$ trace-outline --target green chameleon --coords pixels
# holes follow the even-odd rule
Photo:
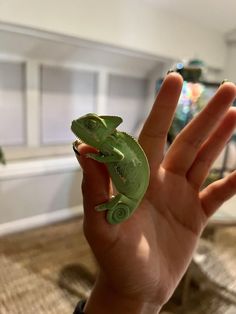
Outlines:
[[[106,164],[113,183],[118,193],[107,202],[96,206],[96,211],[101,211],[108,210],[107,215],[108,222],[112,224],[116,224],[128,219],[138,206],[142,199],[147,189],[149,182],[149,177],[150,173],[149,166],[145,153],[139,144],[128,134],[116,130],[117,126],[122,122],[122,118],[115,116],[101,116],[91,113],[72,121],[71,129],[76,136],[83,142],[97,149],[100,153],[89,153],[85,156]]]

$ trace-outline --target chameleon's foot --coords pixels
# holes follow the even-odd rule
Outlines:
[[[108,209],[107,207],[107,203],[102,203],[104,204],[97,205],[95,208],[96,211],[101,212],[99,211],[104,211]]]
[[[123,203],[118,203],[116,207],[114,209],[110,210],[108,210],[107,215],[107,219],[110,224],[116,224],[120,223],[129,218],[130,214],[130,210],[129,206]]]
[[[88,158],[90,158],[97,161],[100,161],[99,156],[97,153],[87,153],[85,156]]]
[[[120,223],[128,218],[131,214],[132,210],[135,206],[130,206],[132,201],[125,196],[121,194],[119,194],[115,196],[111,198],[112,199],[105,203],[100,204],[94,208],[98,211],[102,211],[107,210],[107,221],[111,224],[116,224]],[[129,205],[125,204],[129,202]]]
[[[110,200],[107,202],[97,205],[95,208],[96,211],[102,211],[109,210],[113,209],[120,200],[122,196],[123,195],[118,195],[116,196],[112,196]]]

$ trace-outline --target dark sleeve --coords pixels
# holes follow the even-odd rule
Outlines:
[[[73,313],[74,314],[84,314],[84,311],[83,310],[86,303],[86,300],[83,300],[79,301],[79,302],[76,307]]]

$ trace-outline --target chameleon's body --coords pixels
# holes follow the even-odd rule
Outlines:
[[[109,201],[96,207],[97,211],[107,210],[107,220],[112,224],[120,223],[130,217],[141,201],[145,193],[149,183],[149,166],[146,156],[141,147],[131,136],[123,132],[116,131],[116,127],[123,121],[120,117],[112,116],[98,116],[95,114],[88,114],[78,119],[72,121],[71,129],[78,138],[83,142],[97,149],[100,153],[90,153],[86,155],[95,160],[106,164],[112,180],[118,192],[118,194]]]

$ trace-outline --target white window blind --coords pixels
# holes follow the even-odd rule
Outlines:
[[[123,122],[119,130],[125,131],[130,133],[134,133],[138,123],[142,118],[146,102],[147,88],[147,79],[136,78],[123,76],[110,75],[109,80],[108,95],[108,99],[107,114],[112,115],[117,115],[123,117]]]
[[[56,67],[42,66],[41,71],[41,91],[42,95],[41,108],[41,138],[42,144],[61,144],[69,142],[73,140],[74,136],[70,130],[70,125],[72,120],[82,115],[95,110],[96,91],[97,79],[96,73]]]
[[[0,145],[8,146],[15,145],[21,145],[25,143],[25,129],[24,125],[25,117],[24,99],[25,81],[25,71],[24,64],[18,63],[0,62]]]

